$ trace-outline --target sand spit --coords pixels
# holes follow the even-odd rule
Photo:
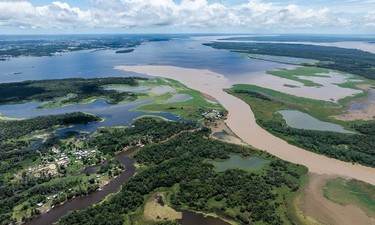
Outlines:
[[[230,129],[240,138],[245,142],[255,147],[266,151],[278,157],[291,162],[307,166],[312,173],[334,175],[357,179],[375,185],[375,168],[371,168],[344,162],[313,153],[289,144],[285,141],[279,138],[274,136],[263,129],[256,123],[254,115],[249,106],[241,100],[223,91],[223,88],[230,87],[228,79],[220,74],[205,70],[191,69],[167,66],[118,66],[116,69],[133,72],[168,78],[176,80],[191,88],[207,94],[218,100],[228,111],[228,117],[226,122]]]
[[[356,206],[352,205],[343,206],[339,204],[333,202],[327,199],[323,195],[323,186],[331,179],[335,178],[335,176],[321,175],[313,174],[309,173],[309,183],[304,191],[305,195],[303,201],[300,205],[300,209],[303,211],[304,215],[311,217],[323,224],[338,225],[375,225],[375,219],[367,216],[361,209]]]

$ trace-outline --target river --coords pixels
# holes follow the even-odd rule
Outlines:
[[[208,70],[190,69],[167,66],[157,66],[148,65],[144,66],[119,66],[117,69],[146,74],[154,76],[159,76],[176,80],[184,84],[188,87],[209,95],[217,99],[228,112],[226,123],[231,130],[240,138],[245,142],[252,146],[270,153],[280,158],[290,162],[306,166],[312,173],[335,175],[360,180],[375,185],[375,168],[372,168],[341,161],[311,152],[289,144],[285,141],[273,135],[262,128],[256,122],[255,117],[249,105],[240,99],[225,92],[224,89],[230,87],[229,79],[223,75]]]
[[[120,189],[121,185],[125,184],[134,174],[136,169],[134,165],[134,159],[128,156],[140,148],[136,147],[121,153],[115,156],[115,157],[121,164],[125,166],[125,171],[119,175],[107,185],[102,188],[102,191],[96,191],[88,195],[80,197],[74,198],[62,205],[57,206],[52,209],[48,212],[37,217],[31,221],[26,224],[31,225],[47,225],[56,222],[70,211],[84,209],[92,205],[101,201],[108,195],[116,192]]]

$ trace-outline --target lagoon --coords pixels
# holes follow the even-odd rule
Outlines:
[[[269,162],[269,160],[263,159],[257,157],[243,158],[241,156],[237,155],[231,155],[229,159],[224,161],[210,161],[215,167],[215,168],[219,173],[228,169],[242,169],[246,171],[253,171],[261,169],[265,164]]]
[[[150,88],[145,86],[139,86],[135,87],[129,86],[110,86],[108,87],[104,87],[104,90],[113,90],[121,92],[128,92],[143,93],[147,92]]]
[[[136,111],[135,108],[145,104],[151,103],[155,99],[149,99],[147,100],[121,103],[117,104],[110,104],[103,100],[96,100],[87,104],[81,104],[52,108],[43,109],[37,107],[42,105],[42,102],[32,102],[20,104],[16,104],[0,105],[0,114],[5,117],[21,119],[19,118],[31,118],[39,116],[53,115],[76,112],[84,112],[96,115],[102,117],[105,121],[77,125],[68,128],[64,128],[56,131],[56,134],[62,134],[71,131],[82,131],[92,133],[100,127],[126,126],[135,119],[141,116],[146,115],[159,116],[169,120],[178,121],[182,119],[170,113],[151,113]]]
[[[319,120],[305,113],[301,112],[297,110],[281,110],[277,112],[282,115],[288,126],[293,128],[300,129],[312,130],[321,131],[329,131],[343,133],[354,133],[354,132],[346,130],[341,126],[333,123],[325,122]]]

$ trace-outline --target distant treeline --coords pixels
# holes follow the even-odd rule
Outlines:
[[[238,37],[225,38],[221,39],[224,40],[231,41],[229,40],[241,41],[259,41],[282,42],[318,42],[316,43],[323,42],[348,42],[352,41],[359,42],[368,42],[370,43],[375,41],[375,38],[366,36],[336,36],[316,35],[272,35],[268,36],[260,36]]]
[[[224,49],[235,52],[279,56],[312,59],[320,61],[315,65],[318,67],[336,70],[365,77],[371,79],[375,79],[375,54],[359,50],[334,47],[297,44],[267,43],[236,43],[230,42],[226,43],[222,42],[215,42],[213,43],[203,44],[218,49]]]
[[[134,48],[145,42],[151,42],[166,41],[170,40],[170,37],[158,37],[137,35],[129,36],[130,35],[120,36],[116,35],[110,36],[81,36],[66,36],[52,37],[40,36],[20,38],[18,35],[13,38],[3,38],[0,41],[0,59],[8,57],[31,56],[41,57],[44,56],[52,56],[56,53],[86,50],[110,49]]]
[[[110,77],[108,78],[94,78],[90,79],[78,78],[58,79],[52,80],[28,81],[12,83],[0,83],[0,104],[13,103],[17,103],[27,101],[50,101],[56,98],[63,98],[68,96],[68,94],[74,94],[70,97],[62,100],[62,103],[76,103],[89,98],[96,97],[102,97],[108,99],[110,102],[115,103],[126,100],[132,100],[136,99],[133,93],[125,92],[120,92],[113,90],[106,90],[101,86],[113,84],[121,84],[133,86],[138,86],[138,80],[147,80],[147,78],[141,78],[129,77],[125,78],[121,77]]]

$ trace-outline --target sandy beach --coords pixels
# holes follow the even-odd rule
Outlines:
[[[227,78],[220,74],[205,70],[191,69],[168,66],[159,66],[150,65],[146,66],[117,66],[116,69],[155,76],[173,79],[183,83],[190,88],[194,89],[211,96],[218,100],[228,111],[227,125],[235,134],[245,142],[259,149],[264,150],[282,159],[295,163],[304,165],[308,168],[310,172],[318,174],[334,175],[361,180],[368,183],[375,185],[375,168],[371,168],[337,160],[313,153],[295,146],[289,144],[285,141],[279,138],[274,136],[263,129],[256,123],[254,115],[250,107],[243,101],[223,91],[224,88],[229,88],[230,84]]]

